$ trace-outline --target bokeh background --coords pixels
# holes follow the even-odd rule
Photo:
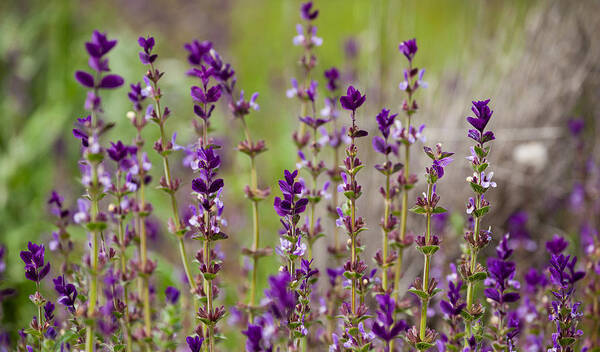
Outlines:
[[[600,43],[600,3],[593,0],[564,1],[444,0],[402,1],[384,0],[317,0],[319,35],[325,43],[316,50],[320,87],[324,86],[322,72],[333,65],[344,71],[344,86],[350,82],[367,93],[367,102],[359,117],[359,124],[373,132],[376,114],[383,106],[398,111],[403,99],[397,87],[406,61],[396,49],[400,41],[417,37],[419,48],[415,64],[426,69],[425,79],[430,85],[417,96],[421,109],[415,121],[426,125],[427,144],[441,142],[458,156],[440,185],[443,205],[452,211],[447,231],[445,258],[451,261],[459,255],[457,243],[465,216],[463,207],[471,191],[463,178],[469,175],[465,117],[473,99],[491,98],[495,113],[491,125],[498,139],[493,144],[492,160],[498,186],[490,195],[493,207],[487,219],[497,236],[510,228],[524,243],[517,255],[533,262],[544,259],[531,255],[553,234],[569,235],[575,246],[586,209],[577,211],[573,187],[594,176],[582,169],[588,158],[599,155]],[[169,133],[177,131],[180,144],[193,141],[193,111],[188,89],[194,82],[185,75],[187,64],[183,44],[194,39],[213,41],[215,47],[236,70],[239,86],[247,92],[259,91],[260,111],[251,114],[249,125],[254,137],[266,140],[270,151],[258,158],[259,172],[263,185],[274,187],[284,168],[295,168],[296,155],[290,135],[297,125],[298,102],[284,96],[291,78],[300,76],[297,62],[302,50],[292,45],[300,2],[288,0],[150,1],[135,0],[73,1],[2,0],[0,6],[0,241],[7,248],[2,287],[15,287],[19,294],[3,302],[2,327],[13,332],[25,325],[34,309],[27,301],[33,285],[24,278],[18,254],[29,240],[47,242],[53,229],[46,203],[50,190],[57,189],[73,207],[83,190],[78,181],[79,143],[70,135],[74,120],[82,115],[85,92],[73,79],[75,69],[87,67],[83,44],[97,28],[120,42],[110,55],[112,69],[131,83],[140,81],[145,70],[138,60],[137,36],[153,35],[157,40],[158,65],[166,74],[163,85],[164,99],[174,113],[167,126]],[[252,241],[249,205],[243,195],[249,161],[233,149],[242,136],[241,127],[221,105],[213,118],[215,132],[224,146],[227,230],[224,302],[237,303],[240,267],[244,264],[239,252]],[[155,285],[159,296],[167,285],[183,286],[175,243],[165,229],[166,209],[163,194],[159,190],[149,192],[158,229],[152,241],[152,258],[159,261]],[[383,205],[376,190],[382,178],[371,167],[378,161],[368,140],[361,151],[369,169],[359,180],[371,192],[358,203],[370,230],[361,236],[379,241],[378,223]],[[134,132],[124,115],[130,108],[124,87],[105,94],[106,119],[118,123],[106,138],[130,142]],[[276,245],[278,220],[269,200],[262,204],[263,244]],[[262,260],[261,284],[278,268],[277,257]],[[582,118],[586,123],[581,135],[574,139],[567,126],[571,118]],[[150,150],[155,181],[161,174],[157,154]],[[322,240],[317,256],[320,269],[328,263]],[[414,147],[415,171],[423,166],[426,158]],[[178,163],[175,173],[188,182],[192,174]],[[407,281],[422,264],[409,258]],[[157,128],[145,128],[147,142],[157,140]],[[80,229],[71,229],[81,248],[85,233]],[[239,342],[239,334],[231,333],[227,345],[234,348]],[[409,225],[417,233],[420,227],[417,217],[411,219]],[[189,202],[184,190],[180,204]]]

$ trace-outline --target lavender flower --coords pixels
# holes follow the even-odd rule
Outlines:
[[[44,245],[38,245],[29,241],[27,251],[21,251],[20,256],[25,264],[25,277],[29,280],[33,281],[39,284],[42,279],[49,273],[50,267],[50,262],[45,263],[45,249]]]
[[[486,246],[491,239],[491,230],[481,230],[481,218],[489,212],[490,204],[484,197],[484,193],[497,184],[491,182],[492,172],[485,174],[484,170],[489,170],[489,163],[487,157],[491,148],[484,144],[495,139],[492,132],[485,129],[493,113],[488,104],[490,99],[483,101],[473,101],[472,110],[476,117],[467,117],[467,121],[475,128],[468,131],[468,137],[475,140],[477,144],[471,148],[471,156],[467,157],[473,170],[473,176],[468,177],[467,181],[476,195],[468,201],[467,211],[474,219],[473,231],[468,231],[464,236],[469,248],[468,256],[462,262],[459,270],[463,279],[468,282],[467,291],[467,304],[465,317],[466,330],[464,347],[468,347],[468,340],[473,333],[472,328],[473,321],[479,318],[483,313],[483,307],[474,299],[474,287],[477,282],[485,279],[486,271],[484,267],[477,263],[478,252]],[[500,274],[497,279],[502,279],[503,270],[508,270],[502,263],[494,268],[495,273]]]
[[[515,350],[514,339],[518,333],[518,318],[515,316],[516,312],[510,312],[508,304],[516,302],[520,299],[520,295],[517,291],[520,287],[519,283],[515,280],[516,268],[516,264],[509,260],[513,252],[509,245],[509,235],[507,234],[502,239],[496,248],[497,258],[488,258],[487,265],[490,279],[486,280],[489,287],[484,291],[486,297],[492,302],[492,309],[497,322],[493,328],[493,332],[496,346],[503,347],[510,351]]]
[[[53,280],[55,290],[59,296],[58,302],[63,305],[68,309],[71,314],[75,313],[75,306],[77,295],[77,291],[75,287],[72,283],[67,283],[64,276],[59,276]]]
[[[387,295],[380,295],[376,296],[377,302],[379,306],[377,313],[377,319],[373,324],[372,330],[374,334],[384,342],[386,346],[386,351],[389,351],[389,345],[391,341],[399,336],[401,332],[407,330],[408,326],[405,321],[401,320],[397,321],[394,320],[394,316],[396,304],[393,298],[386,294]]]
[[[562,351],[569,352],[574,351],[574,346],[578,338],[583,335],[583,331],[577,327],[583,315],[580,309],[581,303],[574,300],[575,283],[580,280],[585,276],[585,272],[576,270],[577,257],[561,254],[552,254],[549,267],[550,279],[555,289],[551,291],[554,297],[551,305],[550,320],[555,323],[556,331],[552,335],[553,348],[548,351]]]
[[[395,197],[398,193],[396,188],[390,182],[392,176],[403,168],[403,164],[399,163],[393,163],[390,159],[390,153],[397,154],[397,145],[394,143],[389,143],[390,130],[393,125],[397,114],[390,115],[390,110],[386,109],[382,109],[376,117],[378,128],[383,137],[377,136],[373,137],[373,148],[378,152],[384,155],[386,159],[384,164],[376,164],[375,168],[385,176],[385,186],[380,188],[380,192],[384,198],[385,202],[384,206],[385,208],[381,223],[382,233],[383,237],[382,244],[382,249],[376,253],[375,259],[382,270],[382,290],[385,292],[388,288],[388,268],[392,266],[398,256],[394,251],[388,256],[389,246],[389,233],[395,231],[398,222],[396,216],[392,215],[392,205]]]
[[[85,71],[76,71],[75,77],[78,82],[85,87],[90,88],[94,88],[96,92],[99,89],[110,89],[119,87],[124,83],[123,78],[118,75],[110,74],[102,77],[101,73],[109,71],[108,60],[103,57],[118,44],[116,40],[108,40],[105,33],[100,33],[98,30],[94,31],[90,42],[86,42],[85,46],[89,56],[88,64],[96,73],[96,78],[91,74]],[[87,98],[89,99],[95,100],[97,95],[95,91],[92,97]]]
[[[400,52],[404,55],[405,55],[409,62],[413,62],[412,61],[418,49],[416,41],[416,39],[411,39],[400,43],[398,48]]]
[[[340,102],[344,108],[351,111],[352,126],[348,129],[348,135],[351,139],[351,143],[346,149],[346,155],[341,174],[343,184],[338,185],[338,192],[343,192],[347,200],[345,205],[337,210],[339,217],[337,224],[344,227],[349,237],[350,257],[344,265],[344,276],[351,281],[350,303],[344,302],[341,307],[342,317],[346,331],[342,338],[342,342],[354,348],[368,349],[372,341],[359,331],[362,325],[362,319],[367,313],[367,307],[362,303],[370,285],[370,280],[364,276],[367,268],[366,264],[360,259],[359,252],[360,243],[358,235],[364,230],[365,225],[361,217],[357,217],[356,206],[356,200],[362,195],[362,188],[356,180],[356,175],[363,167],[361,160],[357,157],[358,151],[355,139],[369,135],[367,131],[359,129],[356,123],[356,109],[364,103],[366,97],[352,86],[347,88],[347,95],[340,98]],[[360,286],[364,280],[367,284],[362,290]],[[361,303],[357,304],[359,297]]]
[[[394,269],[394,281],[393,288],[397,293],[397,299],[400,299],[400,295],[399,284],[402,273],[403,251],[411,242],[411,236],[407,236],[407,228],[408,210],[410,207],[408,200],[408,192],[413,188],[417,181],[417,176],[410,173],[410,148],[416,141],[420,140],[424,142],[424,138],[423,131],[426,125],[422,125],[418,128],[412,127],[412,117],[418,110],[418,105],[415,99],[415,95],[420,87],[426,87],[423,83],[423,78],[424,70],[420,70],[413,66],[413,60],[418,50],[416,39],[412,39],[400,43],[399,48],[400,53],[404,55],[408,62],[408,67],[404,69],[403,74],[404,79],[399,85],[400,90],[406,94],[406,98],[403,102],[402,109],[405,115],[404,126],[399,119],[395,119],[394,125],[389,132],[398,145],[397,149],[404,145],[404,161],[403,172],[397,177],[398,187],[402,195],[402,199],[400,211],[400,216],[399,233],[392,232],[394,236],[391,246],[397,250],[397,254]]]
[[[437,144],[434,150],[428,147],[424,147],[424,151],[432,160],[432,166],[426,168],[425,176],[427,183],[427,192],[423,193],[423,197],[418,197],[415,206],[409,210],[426,216],[426,231],[424,236],[418,236],[415,241],[418,250],[423,254],[424,258],[423,277],[415,279],[413,286],[409,291],[421,299],[421,307],[420,324],[418,336],[416,334],[416,327],[413,327],[407,334],[407,338],[412,345],[419,350],[426,350],[433,347],[436,334],[434,330],[427,328],[427,313],[429,302],[434,295],[438,293],[442,289],[437,288],[438,281],[434,278],[430,278],[431,257],[439,250],[440,240],[438,236],[431,233],[431,219],[433,214],[442,213],[447,211],[442,207],[438,206],[440,196],[436,193],[437,183],[444,173],[444,169],[452,160],[453,153],[443,151],[441,144]]]
[[[186,336],[186,341],[189,348],[190,352],[200,352],[203,344],[204,338],[200,338],[199,336],[188,336],[187,338]]]
[[[165,289],[165,293],[166,301],[170,304],[176,304],[179,299],[180,293],[180,292],[177,288],[170,286],[169,286]]]

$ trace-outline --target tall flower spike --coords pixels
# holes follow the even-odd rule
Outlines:
[[[77,121],[77,128],[73,130],[73,134],[82,141],[83,159],[80,164],[82,168],[82,182],[87,188],[86,200],[90,202],[90,214],[82,217],[82,222],[92,234],[90,259],[91,265],[89,282],[87,315],[90,319],[86,331],[86,341],[85,348],[86,352],[92,352],[95,347],[94,318],[96,314],[96,306],[98,299],[98,277],[100,269],[100,233],[106,226],[106,214],[99,212],[99,200],[103,198],[110,185],[110,178],[104,168],[102,162],[104,158],[104,150],[100,145],[99,137],[114,125],[104,123],[99,116],[102,112],[99,90],[117,88],[123,84],[123,78],[115,74],[104,74],[110,71],[106,54],[115,47],[117,41],[108,39],[106,34],[94,30],[91,40],[84,44],[89,55],[88,63],[94,74],[84,71],[76,71],[75,76],[76,80],[83,86],[89,89],[84,107],[90,111],[90,115]],[[106,247],[103,242],[102,248]]]
[[[436,333],[435,331],[427,327],[427,312],[431,298],[441,290],[437,286],[438,281],[434,278],[430,278],[431,258],[440,248],[440,239],[438,235],[432,234],[431,221],[432,215],[447,212],[443,207],[438,206],[440,196],[436,193],[437,183],[442,177],[444,173],[444,168],[451,162],[453,153],[443,151],[441,144],[437,144],[435,148],[435,153],[430,147],[424,147],[424,151],[432,160],[432,166],[426,168],[425,178],[427,183],[427,192],[423,193],[423,197],[417,197],[416,206],[410,209],[414,213],[426,215],[426,230],[424,235],[417,237],[415,241],[418,251],[422,253],[424,258],[423,277],[417,277],[414,282],[412,287],[409,291],[418,297],[421,301],[420,325],[418,331],[418,337],[416,333],[417,328],[413,327],[407,334],[407,338],[415,348],[421,351],[426,350],[434,346]]]
[[[398,150],[396,144],[389,141],[391,125],[392,127],[397,114],[390,114],[390,110],[386,109],[382,109],[376,117],[378,128],[382,136],[375,136],[373,139],[373,147],[375,151],[385,156],[385,163],[381,164],[376,164],[375,168],[385,176],[385,184],[379,190],[384,198],[384,213],[381,221],[382,235],[382,249],[376,252],[375,260],[381,269],[381,273],[382,291],[385,293],[388,289],[388,272],[398,256],[395,252],[389,253],[389,233],[395,231],[398,223],[396,216],[392,214],[392,207],[394,200],[398,193],[391,181],[393,175],[402,170],[403,165],[400,163],[393,163],[390,159],[391,154],[396,155]]]
[[[418,105],[415,99],[415,95],[420,87],[426,88],[423,82],[424,70],[420,70],[412,64],[418,50],[416,39],[411,39],[400,43],[398,48],[400,53],[404,55],[408,62],[408,66],[403,71],[403,81],[399,84],[399,88],[406,96],[402,105],[402,110],[404,113],[404,121],[398,118],[396,118],[390,133],[397,145],[398,152],[400,155],[400,148],[404,148],[404,165],[401,173],[397,178],[398,188],[402,196],[400,215],[399,233],[394,236],[391,246],[397,250],[397,254],[394,267],[394,280],[392,289],[395,291],[397,301],[400,299],[401,291],[399,286],[402,273],[402,266],[404,249],[411,244],[411,235],[407,235],[407,225],[409,204],[408,197],[409,191],[413,188],[417,181],[417,176],[410,173],[410,147],[419,140],[424,142],[424,138],[423,131],[426,125],[422,125],[418,128],[412,125],[412,116],[418,112]]]
[[[469,339],[474,333],[472,328],[473,322],[483,315],[483,309],[474,296],[475,292],[475,285],[486,278],[486,271],[484,267],[477,263],[477,254],[491,241],[491,231],[481,230],[481,218],[488,213],[490,208],[490,203],[484,198],[484,194],[492,187],[496,187],[496,183],[491,181],[494,172],[489,172],[489,162],[487,158],[491,148],[484,144],[494,139],[493,132],[484,130],[493,114],[488,105],[490,99],[482,101],[473,101],[472,110],[476,117],[466,117],[467,122],[476,129],[468,130],[468,137],[476,141],[476,145],[471,148],[471,155],[466,159],[472,164],[473,176],[467,177],[467,181],[475,194],[469,201],[466,212],[473,217],[473,231],[466,232],[464,237],[469,248],[467,258],[460,264],[460,270],[463,280],[467,281],[467,306],[464,314],[466,330],[464,344],[465,349],[469,344]]]
[[[357,174],[364,166],[358,156],[358,149],[355,139],[367,136],[369,132],[359,129],[356,123],[356,111],[365,101],[365,96],[351,85],[347,90],[347,95],[340,98],[340,102],[345,109],[351,111],[350,115],[352,124],[348,131],[348,136],[352,141],[346,149],[346,154],[341,173],[343,184],[339,184],[338,191],[343,193],[347,199],[342,208],[338,208],[339,219],[337,223],[345,229],[349,238],[348,243],[350,250],[350,257],[344,265],[344,275],[350,282],[351,287],[350,294],[350,303],[344,301],[341,308],[341,314],[344,324],[345,332],[341,339],[344,344],[358,350],[371,348],[372,339],[361,332],[363,318],[367,313],[367,307],[362,303],[373,283],[370,279],[370,275],[366,273],[367,265],[359,258],[360,248],[359,234],[366,229],[362,217],[357,216],[356,200],[362,195],[362,188],[358,183],[356,179]]]
[[[252,204],[253,224],[253,238],[251,248],[243,248],[242,253],[252,258],[253,261],[250,286],[248,294],[248,307],[253,308],[256,304],[258,280],[257,276],[259,269],[259,259],[272,253],[271,248],[260,248],[259,203],[270,194],[270,188],[259,188],[256,160],[256,156],[266,151],[266,143],[262,140],[253,141],[247,122],[250,112],[259,110],[258,100],[259,94],[256,92],[251,95],[250,99],[245,98],[244,90],[240,90],[239,98],[235,98],[235,89],[236,79],[234,71],[229,64],[225,64],[218,53],[213,48],[204,58],[205,62],[213,69],[213,76],[219,83],[222,92],[228,99],[229,109],[233,117],[237,119],[242,123],[245,139],[238,144],[238,150],[250,157],[250,170],[249,174],[250,184],[245,187],[244,192]],[[250,310],[251,320],[252,322],[252,308]]]
[[[485,289],[484,294],[491,302],[494,316],[497,318],[497,323],[492,329],[491,333],[495,338],[495,346],[503,347],[510,351],[514,350],[514,338],[518,333],[518,320],[511,319],[512,314],[509,310],[509,304],[516,302],[521,298],[518,292],[520,285],[515,279],[516,269],[516,264],[509,260],[513,252],[509,245],[509,235],[507,234],[502,239],[496,249],[497,258],[488,258],[487,264],[489,277],[486,281],[489,287]]]

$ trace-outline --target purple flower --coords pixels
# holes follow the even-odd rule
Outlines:
[[[340,74],[336,67],[332,67],[326,71],[325,70],[324,75],[328,82],[327,83],[327,89],[332,92],[338,89],[338,85],[337,81],[339,78]]]
[[[555,234],[552,240],[551,241],[547,241],[545,245],[548,252],[552,255],[557,255],[561,253],[566,249],[569,244],[565,239]]]
[[[262,346],[263,332],[263,328],[259,325],[249,324],[246,330],[242,331],[243,334],[247,336],[246,347],[246,351],[251,352],[261,352],[266,350]]]
[[[64,276],[59,276],[53,280],[55,290],[60,296],[57,302],[68,308],[71,313],[75,313],[75,307],[74,305],[76,301],[77,295],[77,291],[74,285],[66,282]]]
[[[171,304],[176,304],[178,300],[180,295],[180,291],[176,288],[171,286],[169,286],[165,289],[165,293],[166,301]]]
[[[38,283],[49,273],[50,267],[50,262],[44,264],[45,249],[44,245],[38,245],[29,241],[28,246],[28,251],[21,251],[20,256],[25,264],[25,274],[26,278],[30,280]]]
[[[396,338],[402,331],[406,331],[408,327],[407,323],[403,320],[400,320],[394,323],[395,301],[388,294],[375,296],[379,307],[377,311],[377,319],[373,322],[372,330],[375,335],[387,343]]]
[[[473,106],[471,109],[476,117],[468,117],[467,120],[471,125],[482,133],[494,112],[489,108],[488,104],[490,99],[482,101],[472,101]]]
[[[117,44],[117,40],[108,40],[105,33],[101,33],[95,29],[92,35],[91,41],[85,43],[86,51],[87,49],[89,56],[99,58],[106,54]]]
[[[319,11],[315,9],[314,11],[313,8],[313,3],[314,2],[310,1],[309,2],[303,3],[301,7],[301,16],[304,20],[311,21],[316,19],[318,15]]]
[[[191,352],[200,352],[204,338],[200,338],[199,336],[195,335],[194,337],[190,336],[186,337],[186,341]]]
[[[198,40],[195,40],[191,43],[185,43],[184,48],[189,52],[188,59],[189,63],[193,65],[200,65],[205,55],[209,53],[212,48],[212,42],[208,41],[199,42]]]
[[[448,301],[444,300],[440,301],[440,307],[444,313],[451,317],[460,315],[461,311],[466,307],[466,303],[462,300],[460,292],[463,282],[459,280],[456,285],[452,281],[448,281],[448,291],[447,293]]]
[[[98,88],[109,89],[116,88],[122,85],[124,82],[123,78],[118,75],[112,74],[101,77],[99,73],[109,71],[108,59],[103,58],[116,44],[117,40],[108,40],[105,34],[95,30],[92,35],[91,41],[85,43],[86,49],[90,56],[88,63],[91,68],[98,73],[98,79],[95,79],[93,75],[84,71],[76,71],[75,77],[78,82],[85,87],[90,88]],[[93,108],[100,104],[93,103],[95,104],[85,104]]]
[[[347,95],[340,97],[340,102],[343,108],[347,110],[351,110],[354,111],[358,108],[364,103],[366,99],[366,95],[362,95],[361,92],[356,89],[351,85],[347,89]]]
[[[416,41],[416,39],[410,39],[399,44],[399,51],[403,54],[405,55],[409,62],[413,62],[412,61],[418,49]]]
[[[279,187],[283,195],[283,200],[279,197],[275,197],[274,202],[274,207],[279,216],[284,217],[289,216],[293,217],[304,212],[308,203],[308,198],[295,199],[302,193],[304,188],[302,183],[295,180],[298,174],[298,170],[291,172],[285,169],[284,174],[284,179],[279,181]]]
[[[147,65],[151,64],[157,59],[157,55],[151,53],[155,44],[154,38],[149,36],[148,38],[140,37],[138,39],[138,44],[144,51],[139,53],[139,57],[142,64]]]
[[[583,130],[585,126],[584,120],[580,118],[573,118],[568,120],[568,126],[570,133],[574,136],[578,136]]]
[[[390,133],[391,126],[394,124],[395,116],[396,118],[397,114],[390,115],[390,110],[388,109],[382,109],[380,113],[376,116],[376,120],[378,125],[378,127],[385,139],[387,139]]]
[[[54,319],[54,314],[55,306],[51,301],[47,301],[43,308],[44,310],[44,315],[46,322],[48,322]]]
[[[288,288],[291,281],[291,275],[286,271],[280,271],[277,275],[269,277],[269,289],[265,291],[265,296],[270,299],[269,308],[275,318],[280,319],[287,319],[288,315],[293,311],[296,305],[296,294]]]
[[[325,119],[315,118],[314,118],[310,116],[306,116],[304,117],[300,117],[299,120],[310,127],[314,129],[317,129],[329,121]]]

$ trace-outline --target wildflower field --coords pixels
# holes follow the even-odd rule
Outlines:
[[[5,0],[0,7],[0,205],[0,352],[131,351],[357,351],[502,351],[553,352],[600,351],[600,42],[595,38],[600,28],[600,4],[595,1],[411,1],[271,0],[81,2],[69,0],[55,2]]]

